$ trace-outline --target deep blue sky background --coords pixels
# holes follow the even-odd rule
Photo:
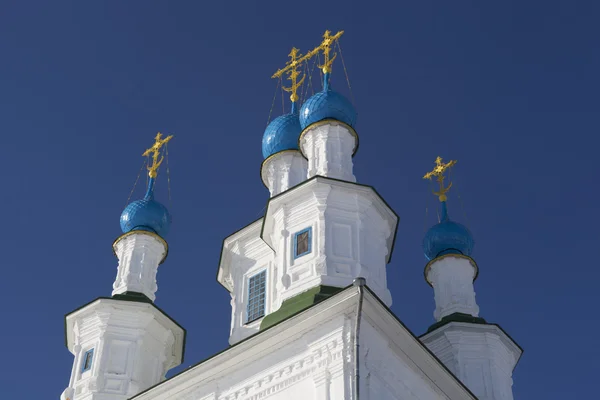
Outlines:
[[[388,277],[394,300],[393,311],[418,335],[433,322],[433,293],[422,277],[425,262],[420,245],[426,225],[433,225],[436,201],[423,177],[437,155],[460,160],[453,173],[456,188],[450,197],[450,215],[469,226],[477,241],[474,254],[481,271],[475,286],[482,317],[500,324],[526,350],[514,374],[515,399],[581,399],[597,396],[599,306],[598,155],[600,124],[600,7],[595,1],[437,1],[325,1],[211,1],[3,1],[0,5],[0,107],[2,208],[0,299],[2,303],[0,398],[56,399],[68,383],[73,358],[64,346],[64,314],[97,297],[110,295],[117,265],[110,245],[120,233],[118,220],[143,160],[141,154],[159,130],[177,135],[169,146],[172,200],[169,204],[164,173],[159,179],[158,196],[173,212],[169,259],[159,268],[157,304],[188,329],[186,360],[173,374],[227,347],[230,313],[229,295],[215,280],[222,239],[260,216],[269,195],[259,179],[260,145],[276,84],[269,76],[285,62],[291,45],[306,50],[318,44],[324,29],[345,30],[341,43],[359,113],[357,128],[362,143],[354,161],[358,182],[374,186],[402,218]],[[341,63],[336,60],[332,84],[343,93],[348,93]],[[134,196],[144,195],[140,185]]]

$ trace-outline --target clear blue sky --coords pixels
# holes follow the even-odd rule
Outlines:
[[[325,29],[346,31],[341,43],[359,115],[356,127],[362,142],[354,162],[358,182],[373,185],[401,217],[395,252],[387,273],[396,314],[418,335],[433,322],[433,292],[423,279],[424,258],[420,246],[426,224],[431,226],[436,201],[423,177],[437,155],[460,160],[452,173],[456,186],[449,203],[450,215],[469,226],[476,239],[474,256],[481,270],[475,287],[483,318],[500,324],[526,350],[514,374],[515,399],[582,399],[597,396],[599,305],[598,156],[600,121],[599,4],[593,1],[450,1],[310,1],[296,2],[274,1],[3,1],[0,7],[0,106],[2,196],[0,299],[3,305],[0,398],[56,399],[68,383],[73,357],[64,346],[64,314],[97,297],[110,295],[117,265],[110,246],[119,233],[119,218],[143,160],[141,154],[158,130],[177,135],[169,146],[172,201],[168,201],[165,174],[158,181],[158,198],[170,207],[174,221],[168,238],[171,254],[159,270],[157,304],[188,330],[186,361],[176,372],[226,348],[230,319],[229,295],[215,280],[222,239],[260,216],[269,194],[260,181],[261,141],[276,83],[269,76],[284,63],[291,45],[305,50],[316,45]],[[343,93],[349,92],[338,60],[331,83]],[[144,195],[139,185],[134,196]]]

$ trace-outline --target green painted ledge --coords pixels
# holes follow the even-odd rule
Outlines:
[[[451,322],[462,322],[478,324],[487,324],[486,320],[480,317],[475,317],[471,315],[457,312],[442,318],[439,322],[435,323],[429,327],[426,333],[429,333]]]
[[[284,301],[278,310],[264,317],[261,323],[260,328],[261,331],[278,323],[303,310],[313,305],[322,301],[343,290],[342,288],[327,286],[317,286]]]
[[[121,300],[139,302],[149,303],[153,304],[153,301],[145,295],[141,293],[137,292],[128,291],[121,294],[116,294],[111,297],[116,300]]]

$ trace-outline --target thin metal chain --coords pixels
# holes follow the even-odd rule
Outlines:
[[[306,90],[304,95],[305,99],[308,95],[308,91],[310,88],[312,96],[314,93],[314,87],[312,82],[312,78],[314,73],[314,70],[317,64],[317,60],[316,57],[313,61],[313,65],[311,69],[308,63],[308,60],[305,61],[306,63],[307,68],[310,70],[309,75],[309,83],[306,88]]]
[[[307,88],[310,82],[310,80],[309,78],[309,82],[304,85],[304,87],[302,87],[299,102],[299,104],[303,104],[303,103],[305,99],[305,93],[307,92]],[[303,72],[304,76],[308,76],[309,72],[308,62],[305,59],[305,61],[303,64]]]
[[[427,222],[428,212],[428,208],[426,205],[425,214],[424,228],[423,232],[425,233],[427,230]]]
[[[349,79],[349,75],[348,75],[345,63],[343,56],[341,47],[339,43],[339,40],[334,41],[336,42],[340,55],[342,62],[343,67],[347,81],[347,82],[350,92],[352,103],[355,107],[356,105],[355,100],[353,94],[351,86]]]
[[[282,80],[278,80],[277,83],[272,101],[272,106],[271,106],[266,126],[268,126],[271,121],[271,118],[273,110],[277,92],[278,92],[279,84],[281,81]]]
[[[323,73],[322,68],[319,68],[320,78],[320,80],[324,87]],[[321,54],[317,53],[317,60],[319,64],[320,66],[321,64],[320,59],[320,55]]]
[[[137,177],[129,195],[127,199],[126,206],[129,204],[131,198],[136,187],[140,176],[142,171],[147,164],[147,160],[148,159],[144,160],[140,169],[138,173]]]
[[[279,78],[280,82],[281,92],[282,110],[282,115],[285,114],[284,98],[285,96],[283,86],[284,86],[282,81],[282,77]]]
[[[166,164],[167,177],[168,187],[168,196],[169,204],[170,206],[172,202],[171,199],[171,191],[170,176],[169,159],[168,146],[168,142],[165,146]]]
[[[305,60],[305,64],[306,72],[309,78],[308,83],[305,87],[303,95],[303,101],[301,102],[304,102],[308,96],[308,93],[310,89],[313,95],[314,94],[314,90],[312,82],[312,78],[314,70],[316,63],[316,59],[314,59],[312,69],[308,63],[308,60]]]

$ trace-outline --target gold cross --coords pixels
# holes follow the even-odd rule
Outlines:
[[[173,137],[173,135],[170,135],[163,139],[162,140],[162,135],[159,131],[155,138],[155,142],[152,147],[146,150],[141,156],[148,156],[152,153],[152,165],[148,166],[149,176],[151,178],[157,178],[158,169],[163,161],[164,157],[159,158],[160,151],[163,145],[167,144]]]
[[[344,31],[340,31],[331,37],[331,33],[328,29],[324,34],[321,44],[296,60],[297,65],[292,62],[288,62],[286,67],[278,70],[272,77],[273,78],[279,77],[293,68],[316,55],[322,50],[325,58],[323,65],[319,66],[325,74],[331,72],[331,66],[337,54],[334,54],[334,57],[330,59],[329,54],[331,49],[331,45],[343,35]]]
[[[452,182],[446,187],[444,187],[444,181],[445,177],[444,174],[447,169],[455,165],[457,161],[456,160],[452,160],[445,164],[442,162],[442,158],[438,156],[435,161],[436,165],[434,169],[423,176],[423,179],[427,179],[431,180],[435,176],[439,184],[440,188],[439,192],[432,192],[437,196],[438,196],[440,201],[443,202],[447,200],[446,194],[452,186]]]
[[[334,41],[339,39],[345,31],[340,31],[333,36],[331,36],[331,32],[328,30],[326,30],[323,36],[324,39],[319,47],[323,52],[324,57],[324,61],[323,65],[318,66],[322,69],[323,73],[331,73],[331,67],[333,62],[337,56],[337,53],[334,53],[333,58],[330,59],[331,46],[334,42]]]
[[[305,75],[299,80],[301,81],[297,81],[298,76],[300,73],[297,68],[300,64],[298,61],[299,57],[301,60],[302,56],[299,52],[299,49],[293,47],[289,55],[290,59],[287,64],[290,68],[286,73],[289,75],[288,78],[292,83],[290,87],[281,86],[287,92],[292,92],[290,98],[292,102],[296,102],[299,98],[297,94],[297,89],[301,86],[305,79],[306,75]]]

